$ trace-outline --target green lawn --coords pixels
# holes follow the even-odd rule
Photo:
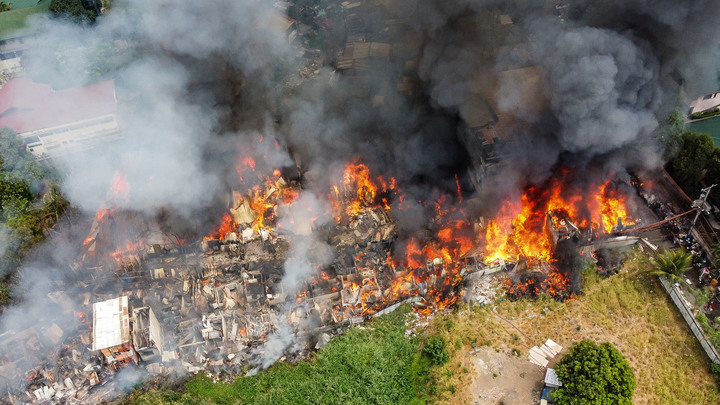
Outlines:
[[[13,10],[1,13],[0,14],[0,39],[11,37],[14,31],[25,27],[25,20],[29,15],[48,12],[51,0],[42,0],[39,2],[36,0],[17,0],[11,1],[13,4]]]

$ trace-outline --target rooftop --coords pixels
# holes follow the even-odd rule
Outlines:
[[[75,88],[57,91],[53,90],[50,85],[37,83],[24,78],[15,78],[6,83],[0,90],[0,128],[7,127],[21,133],[68,124],[115,113],[117,106],[113,80],[105,81],[81,88]]]
[[[128,297],[124,296],[93,304],[93,333],[92,350],[100,350],[120,345],[130,341],[130,335]]]
[[[702,96],[690,103],[691,108],[690,112],[691,114],[704,112],[705,111],[720,107],[720,91]]]

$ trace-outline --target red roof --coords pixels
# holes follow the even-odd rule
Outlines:
[[[75,88],[57,91],[53,90],[50,85],[37,83],[23,78],[15,78],[6,83],[0,90],[0,128],[7,127],[19,133],[68,124],[114,113],[117,107],[113,80],[101,82],[82,88]]]

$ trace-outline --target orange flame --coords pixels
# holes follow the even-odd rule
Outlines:
[[[488,223],[485,233],[485,257],[487,262],[502,258],[508,260],[517,260],[522,257],[534,262],[552,260],[553,241],[547,226],[547,215],[551,213],[556,228],[560,228],[566,219],[572,221],[578,228],[599,227],[592,224],[602,224],[600,230],[606,234],[612,233],[619,217],[625,225],[634,224],[628,217],[625,198],[616,190],[610,190],[610,180],[599,186],[590,186],[588,192],[577,191],[572,194],[564,184],[567,171],[561,171],[559,176],[553,178],[543,187],[530,187],[520,198],[520,202],[508,203],[501,209],[496,218]]]
[[[237,229],[237,225],[230,214],[226,212],[224,213],[222,222],[218,228],[214,231],[209,234],[204,238],[205,240],[218,239],[224,240],[227,234],[233,232]]]
[[[115,171],[112,183],[110,190],[115,197],[120,197],[126,204],[129,200],[129,194],[130,188],[129,184],[127,180],[127,176],[123,174],[118,171]]]
[[[340,221],[344,217],[352,219],[357,217],[365,208],[382,208],[389,212],[390,207],[387,196],[379,193],[388,193],[396,188],[396,179],[391,177],[386,181],[382,176],[378,176],[375,182],[371,179],[370,170],[366,165],[359,163],[350,163],[346,165],[344,172],[341,185],[333,185],[333,189],[329,196],[336,220]]]
[[[112,253],[111,252],[111,256],[119,263],[117,264],[122,264],[126,257],[132,254],[136,254],[138,250],[142,245],[142,241],[134,242],[134,243],[130,241],[126,241],[125,247],[119,249]]]

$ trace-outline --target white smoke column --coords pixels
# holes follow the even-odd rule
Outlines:
[[[229,91],[222,83],[224,73],[241,83],[248,77],[240,92],[251,86],[256,91],[273,87],[272,66],[292,63],[291,50],[280,24],[285,16],[269,2],[258,0],[221,0],[208,4],[191,0],[157,1],[126,0],[117,4],[93,26],[86,27],[60,21],[34,20],[42,28],[33,47],[25,53],[26,71],[34,81],[51,83],[57,87],[79,86],[99,79],[97,72],[107,69],[115,80],[120,105],[119,118],[123,140],[110,145],[98,145],[90,154],[71,156],[63,162],[69,172],[62,191],[73,205],[92,213],[102,204],[114,173],[119,169],[126,177],[133,197],[126,208],[152,213],[159,207],[172,209],[188,217],[207,206],[215,195],[227,189],[223,187],[224,170],[235,161],[219,162],[220,156],[212,156],[211,146],[231,138],[243,139],[244,134],[227,134],[223,128],[229,108],[225,103],[236,101],[217,95]],[[243,107],[249,116],[260,117],[255,129],[263,130],[267,109],[259,99]]]
[[[318,198],[315,194],[304,189],[292,204],[281,206],[279,210],[278,228],[280,232],[286,235],[290,246],[287,259],[284,265],[284,276],[282,280],[283,289],[288,295],[296,292],[302,281],[306,280],[320,266],[329,264],[333,258],[331,247],[314,232],[315,228],[322,226],[332,219],[330,206],[326,200]]]
[[[331,247],[324,241],[320,239],[314,230],[331,220],[330,207],[324,199],[319,198],[313,193],[303,189],[293,203],[281,206],[279,210],[278,228],[281,233],[285,234],[290,246],[284,269],[285,273],[281,282],[284,293],[290,296],[294,295],[308,278],[317,271],[317,267],[329,264],[333,257]],[[285,317],[275,316],[273,322],[276,330],[268,335],[268,339],[264,346],[258,350],[259,359],[255,367],[247,375],[255,375],[258,371],[266,369],[280,359],[284,354],[298,351],[301,347],[297,339],[297,334],[293,332],[292,326]],[[289,315],[295,306],[295,300],[291,300],[283,309],[284,313]],[[305,325],[301,323],[298,327],[313,326],[318,325]]]
[[[291,354],[302,350],[302,346],[297,341],[297,335],[292,331],[292,327],[285,318],[273,314],[273,323],[275,327],[275,331],[269,334],[266,341],[262,347],[256,350],[261,352],[254,368],[247,372],[245,376],[251,376],[255,375],[260,371],[269,368],[285,354]]]

